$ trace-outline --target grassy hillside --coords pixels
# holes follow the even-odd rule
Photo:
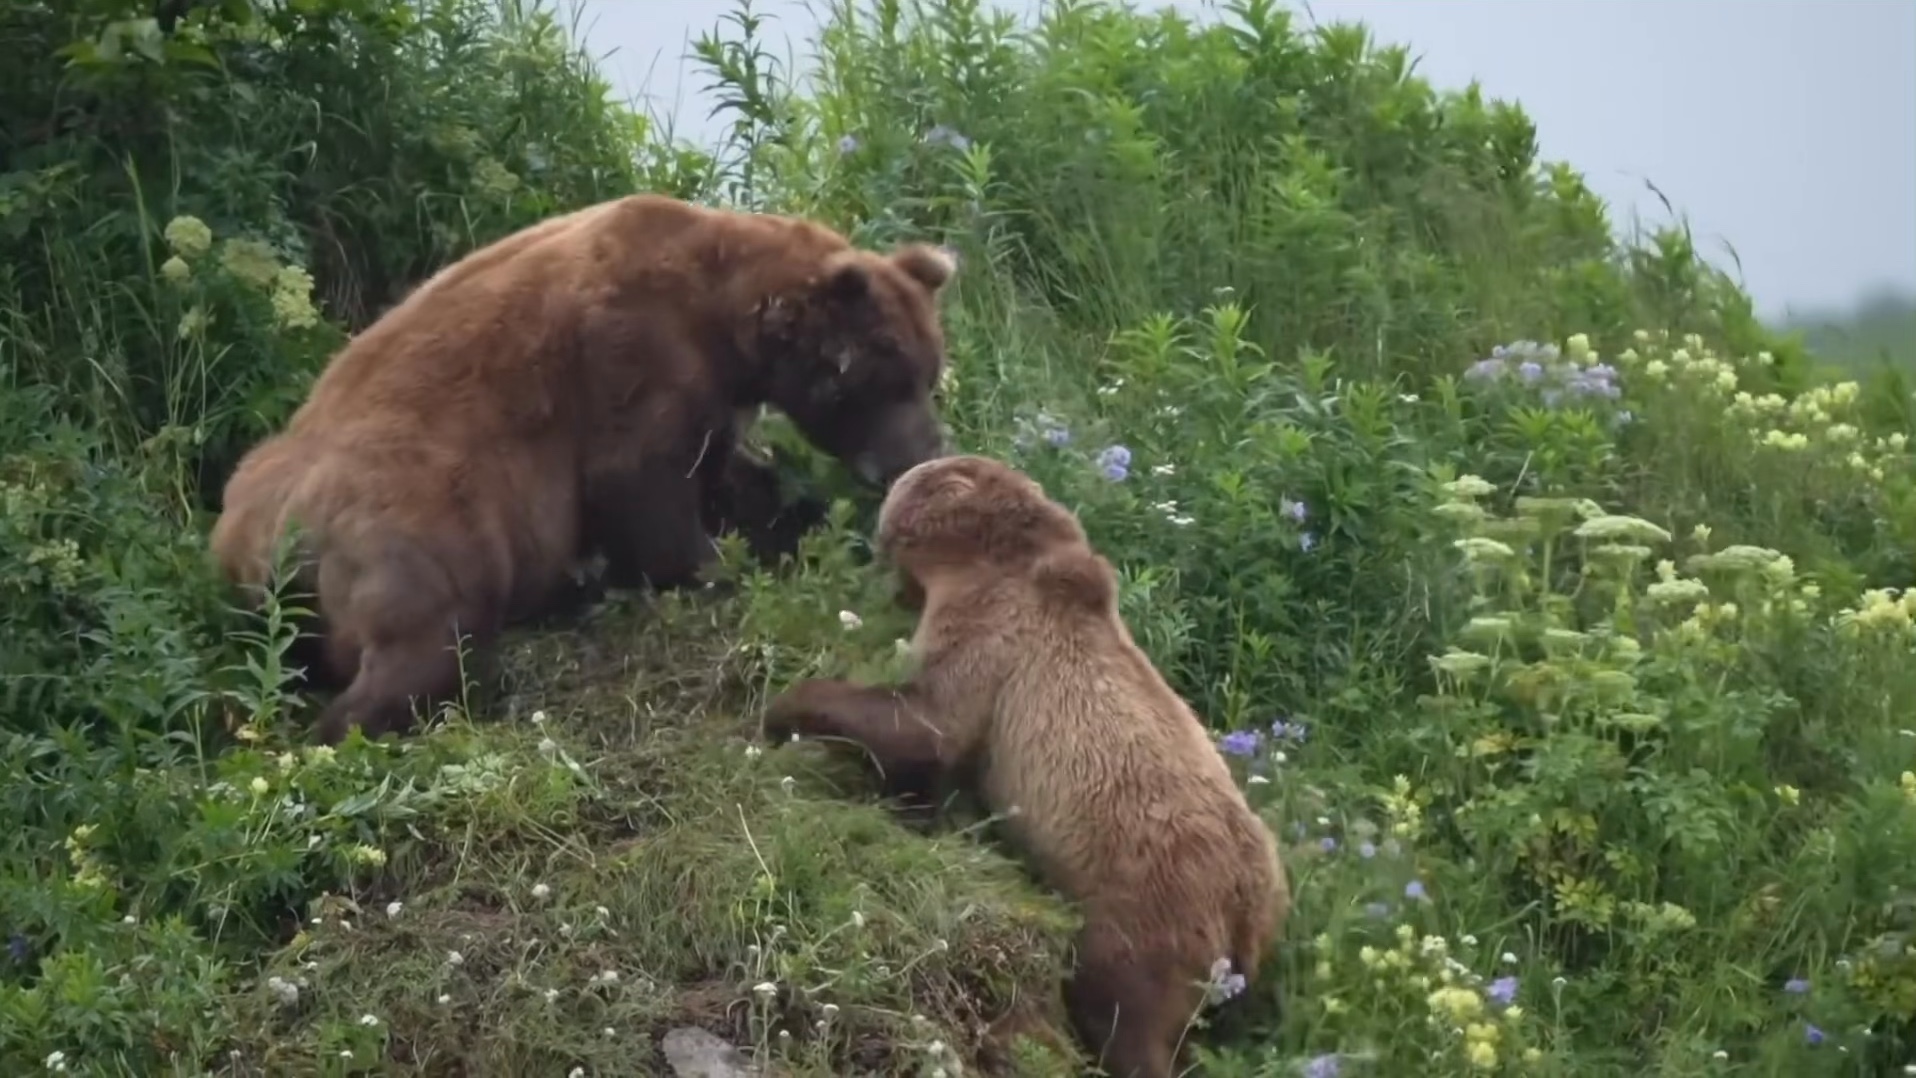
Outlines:
[[[1124,576],[1123,607],[1140,642],[1211,723],[1253,800],[1284,836],[1298,907],[1269,978],[1192,1029],[1205,1074],[1241,1078],[1348,1075],[1885,1075],[1916,1065],[1916,604],[1916,475],[1907,387],[1822,380],[1817,356],[1773,334],[1679,231],[1623,247],[1574,170],[1536,159],[1532,127],[1516,105],[1432,89],[1358,26],[1304,31],[1268,2],[1240,3],[1215,27],[1098,4],[1057,5],[1027,34],[971,0],[833,7],[810,70],[785,71],[759,47],[751,18],[723,23],[699,49],[735,123],[716,155],[673,145],[615,106],[556,18],[507,0],[221,0],[163,28],[132,0],[25,0],[0,14],[0,767],[0,1064],[8,1074],[665,1074],[659,1035],[689,1025],[716,1031],[792,1075],[1074,1074],[1056,995],[1074,915],[1031,885],[983,824],[914,831],[886,816],[857,770],[802,746],[760,750],[751,737],[762,698],[811,673],[886,676],[909,625],[865,551],[873,503],[774,426],[793,484],[844,499],[799,563],[768,573],[728,559],[729,595],[627,596],[576,624],[525,629],[504,650],[504,676],[406,742],[311,749],[304,701],[287,691],[285,611],[235,612],[205,566],[209,513],[236,454],[286,417],[331,351],[436,265],[547,214],[637,189],[814,215],[875,246],[910,236],[950,244],[964,264],[947,309],[955,374],[943,402],[965,448],[1013,459],[1075,508]]]
[[[1819,358],[1859,374],[1887,366],[1906,375],[1916,370],[1916,296],[1885,289],[1862,300],[1849,310],[1795,315],[1783,321],[1782,329],[1800,333],[1806,344]]]

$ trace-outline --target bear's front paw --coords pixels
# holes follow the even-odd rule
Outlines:
[[[766,742],[775,745],[795,740],[804,735],[816,733],[823,719],[820,709],[822,697],[830,691],[830,681],[808,680],[792,686],[773,700],[766,708],[761,721],[761,736]]]

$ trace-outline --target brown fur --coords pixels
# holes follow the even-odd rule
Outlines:
[[[895,482],[881,511],[876,545],[902,574],[906,599],[923,605],[912,647],[918,671],[900,687],[868,687],[827,679],[801,683],[771,703],[763,735],[777,743],[796,735],[846,738],[864,747],[895,785],[912,786],[956,774],[967,774],[1047,883],[1081,905],[1085,916],[1067,999],[1077,1033],[1114,1078],[1169,1078],[1179,1058],[1179,1043],[1218,958],[1251,981],[1290,910],[1289,890],[1273,834],[1253,812],[1196,716],[1136,646],[1117,610],[1115,573],[1090,546],[1078,520],[1026,476],[993,460],[962,455],[921,464]]]
[[[766,403],[783,410],[811,441],[879,484],[944,449],[931,397],[945,359],[935,298],[953,270],[939,251],[911,244],[888,255],[854,249],[841,234],[807,220],[713,210],[658,196],[631,196],[544,221],[479,250],[439,272],[352,341],[331,362],[285,430],[252,448],[229,479],[210,545],[227,577],[248,590],[264,582],[275,540],[290,522],[305,531],[300,589],[317,597],[322,673],[349,685],[322,716],[319,737],[331,743],[359,726],[371,737],[409,726],[413,702],[439,702],[458,688],[455,630],[483,650],[502,627],[549,610],[581,556],[602,552],[610,585],[688,585],[713,555],[706,519],[763,496],[764,482],[741,479],[741,469],[763,468],[735,456],[738,416]],[[726,482],[756,486],[761,494],[727,497]]]

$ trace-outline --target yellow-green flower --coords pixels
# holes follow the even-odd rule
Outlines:
[[[188,215],[181,215],[174,218],[164,227],[163,236],[169,247],[178,255],[188,260],[198,257],[210,248],[213,237],[210,228],[199,218]]]

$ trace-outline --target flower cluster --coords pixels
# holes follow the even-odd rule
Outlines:
[[[1571,337],[1562,351],[1556,345],[1525,340],[1494,347],[1490,356],[1468,366],[1464,376],[1467,381],[1481,385],[1515,385],[1535,394],[1546,406],[1555,407],[1564,402],[1597,399],[1615,401],[1622,396],[1618,370],[1591,350],[1587,336],[1580,334]]]
[[[1399,924],[1395,930],[1396,942],[1392,947],[1362,946],[1358,952],[1359,963],[1371,977],[1392,985],[1402,985],[1421,995],[1425,1024],[1440,1035],[1448,1035],[1472,1070],[1495,1071],[1508,1052],[1530,1064],[1542,1059],[1541,1049],[1523,1045],[1521,1023],[1527,1011],[1517,1002],[1521,979],[1511,974],[1487,978],[1453,955],[1450,941],[1441,935],[1419,935],[1410,924]],[[1506,964],[1515,962],[1515,954],[1502,956]]]
[[[267,294],[276,325],[288,329],[308,328],[318,324],[319,314],[312,301],[313,279],[303,267],[281,263],[273,246],[257,240],[235,238],[220,242],[219,267],[233,278]],[[183,215],[172,219],[163,230],[163,237],[173,253],[158,269],[163,279],[178,287],[184,287],[193,279],[193,264],[207,254],[215,244],[212,230],[198,217]],[[205,309],[197,304],[184,313],[177,328],[177,336],[186,340],[203,333],[208,321]]]
[[[1908,437],[1900,432],[1868,439],[1853,420],[1862,395],[1861,385],[1852,380],[1814,387],[1791,399],[1775,392],[1759,393],[1739,388],[1749,377],[1774,365],[1774,357],[1766,351],[1747,361],[1718,357],[1697,334],[1687,334],[1672,348],[1668,334],[1637,331],[1636,346],[1620,354],[1619,361],[1646,385],[1691,401],[1704,400],[1714,402],[1755,448],[1817,460],[1823,459],[1879,484],[1891,473],[1909,468]]]

